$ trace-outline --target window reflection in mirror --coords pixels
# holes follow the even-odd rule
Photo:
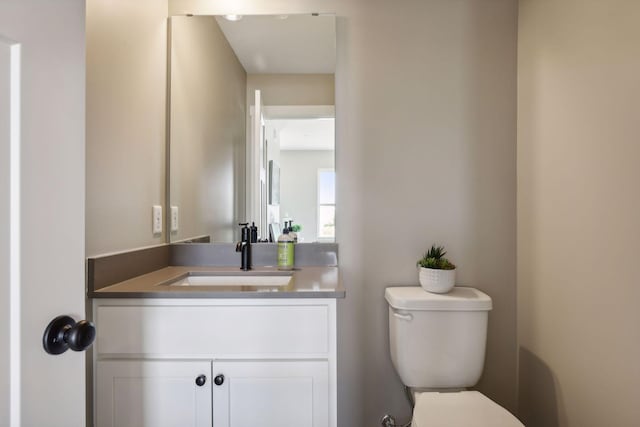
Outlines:
[[[318,184],[318,219],[317,223],[318,237],[318,241],[329,241],[331,242],[335,240],[335,169],[319,169],[317,182]]]
[[[170,229],[170,242],[182,241],[207,235],[212,242],[234,242],[239,238],[239,222],[256,222],[261,239],[268,239],[271,223],[281,230],[289,220],[298,230],[298,239],[304,242],[335,241],[335,115],[334,111],[335,17],[307,15],[245,16],[239,21],[228,21],[219,16],[172,17],[170,21],[170,65],[169,140],[168,170],[169,174],[169,206],[176,207],[179,213],[178,230]],[[260,125],[261,141],[253,137],[254,90],[260,90],[263,107]]]

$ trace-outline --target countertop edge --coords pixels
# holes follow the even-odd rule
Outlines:
[[[342,299],[346,298],[346,290],[339,290],[335,291],[310,291],[288,292],[236,292],[214,291],[182,292],[127,292],[123,291],[117,292],[103,292],[97,291],[89,294],[89,299],[109,299],[120,298],[143,299],[315,299],[327,298],[336,299]]]
[[[334,299],[346,298],[346,290],[343,286],[339,266],[311,266],[293,270],[294,279],[292,288],[280,291],[275,288],[267,289],[234,289],[230,287],[225,289],[215,290],[210,286],[185,288],[164,286],[187,275],[195,274],[200,275],[208,272],[218,274],[227,272],[236,275],[239,271],[227,267],[177,266],[170,266],[96,290],[88,290],[87,295],[88,299],[124,298],[147,299],[297,299],[327,298]],[[251,273],[270,272],[278,271],[275,267],[260,267],[254,269]]]

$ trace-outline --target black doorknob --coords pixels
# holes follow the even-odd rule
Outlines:
[[[195,381],[196,385],[201,387],[202,386],[206,383],[206,376],[204,375],[199,375],[196,379]]]
[[[220,374],[214,378],[214,383],[218,386],[222,385],[224,382],[224,375]]]
[[[72,318],[68,316],[58,316],[49,323],[45,330],[43,337],[43,347],[47,353],[55,355],[63,353],[70,348],[74,351],[82,351],[87,349],[94,341],[96,332],[93,323],[85,320],[77,322]]]

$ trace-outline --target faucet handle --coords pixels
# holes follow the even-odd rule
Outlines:
[[[242,227],[241,230],[241,241],[243,242],[250,243],[250,230],[248,227],[248,222],[246,223],[240,223],[238,224]],[[238,250],[237,247],[236,250]]]

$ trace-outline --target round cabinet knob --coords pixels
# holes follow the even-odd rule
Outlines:
[[[96,333],[93,323],[83,320],[77,322],[72,318],[68,316],[58,316],[50,322],[45,331],[43,337],[43,347],[47,353],[55,355],[63,353],[69,349],[76,351],[84,351],[93,343]]]
[[[220,374],[214,378],[214,383],[218,386],[222,385],[224,382],[224,375]]]
[[[206,377],[205,375],[201,375],[197,377],[195,381],[196,385],[201,387],[202,386],[206,383]]]

